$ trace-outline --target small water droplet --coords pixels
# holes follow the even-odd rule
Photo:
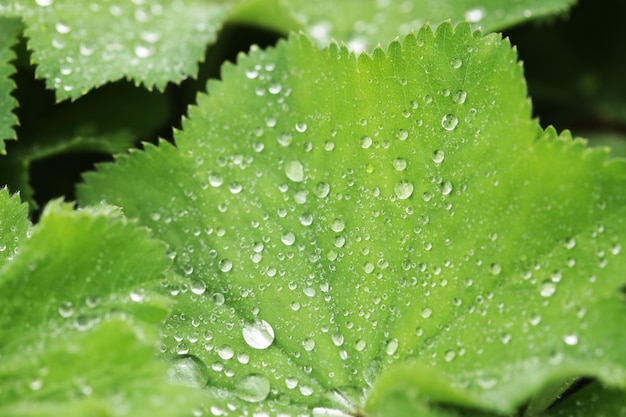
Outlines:
[[[445,158],[445,154],[443,150],[436,150],[433,152],[432,159],[434,163],[438,164],[443,162]]]
[[[492,263],[490,266],[490,271],[492,275],[498,275],[500,274],[502,270],[501,266],[497,263]]]
[[[297,122],[295,126],[297,132],[304,133],[307,129],[307,123],[303,122]]]
[[[465,91],[461,90],[458,90],[454,92],[452,96],[453,101],[458,104],[464,104],[466,100],[467,96],[467,94]]]
[[[556,284],[551,280],[544,280],[541,285],[540,290],[540,295],[544,297],[549,297],[553,295],[556,291]]]
[[[143,288],[139,288],[132,290],[130,293],[130,297],[131,301],[136,302],[143,302],[146,296],[145,291]]]
[[[450,64],[453,67],[451,68],[457,69],[461,67],[462,65],[462,61],[460,58],[456,57],[455,57],[451,59]]]
[[[432,313],[433,312],[431,308],[427,307],[426,307],[421,310],[420,315],[425,319],[429,319],[427,318],[431,317]]]
[[[256,322],[245,324],[242,331],[243,337],[246,342],[250,347],[260,350],[266,349],[272,345],[275,337],[273,328],[269,323],[263,320],[257,320]]]
[[[36,4],[41,7],[47,7],[53,4],[53,0],[36,0]]]
[[[395,158],[392,164],[395,170],[399,171],[403,171],[407,166],[407,162],[405,159],[401,158]]]
[[[403,180],[396,183],[394,187],[394,192],[399,200],[403,200],[408,199],[412,195],[414,190],[414,186],[410,181]]]
[[[314,193],[320,198],[322,198],[327,197],[330,191],[330,186],[328,183],[322,182],[318,182],[314,188]]]
[[[134,50],[135,54],[136,57],[141,58],[146,58],[152,55],[154,51],[150,48],[143,45],[137,45]]]
[[[367,149],[368,148],[372,145],[373,141],[371,137],[369,136],[363,136],[360,140],[360,145],[363,149]]]
[[[367,344],[367,343],[365,340],[361,339],[357,340],[357,341],[355,345],[355,349],[358,351],[362,351],[366,348]]]
[[[447,114],[443,116],[441,123],[442,126],[445,130],[450,131],[454,130],[457,127],[458,123],[458,119],[455,115],[451,114]]]
[[[295,160],[291,160],[284,164],[284,168],[286,176],[293,182],[302,182],[304,178],[304,170],[303,166],[300,161]]]
[[[244,376],[235,383],[235,394],[242,400],[253,403],[260,402],[266,399],[270,392],[270,381],[264,375],[254,373]]]
[[[223,259],[219,261],[218,264],[219,269],[223,272],[228,272],[232,269],[233,265],[231,261],[227,259]]]
[[[398,349],[399,343],[398,339],[391,339],[387,344],[385,350],[386,354],[389,355],[394,355]]]
[[[286,147],[289,146],[292,142],[293,141],[293,137],[291,133],[287,132],[283,132],[278,136],[277,140],[280,146]]]
[[[440,189],[443,196],[448,195],[452,192],[453,188],[453,187],[452,183],[448,181],[445,181],[440,184]]]
[[[58,312],[61,317],[66,318],[72,317],[74,314],[73,304],[69,301],[64,301],[58,309]]]
[[[304,340],[303,339],[302,344],[304,350],[309,352],[313,350],[315,348],[315,344],[316,345],[314,340],[310,338],[308,338]]]
[[[55,24],[55,28],[58,33],[62,34],[66,34],[70,32],[71,31],[71,27],[68,25],[62,22],[58,22]]]
[[[563,339],[566,344],[570,346],[574,346],[577,345],[579,340],[577,335],[575,334],[569,334],[565,336],[564,337]]]
[[[471,9],[466,12],[464,17],[468,22],[472,23],[476,23],[480,21],[484,18],[485,12],[481,9],[477,8],[475,9]]]
[[[399,129],[396,135],[397,139],[403,141],[407,139],[409,135],[409,132],[404,129]]]
[[[343,231],[345,227],[345,224],[343,220],[338,218],[337,218],[333,220],[331,224],[331,228],[334,232],[339,233]]]
[[[194,294],[201,295],[206,291],[206,284],[201,280],[194,280],[191,285],[191,290]]]
[[[456,352],[453,350],[449,350],[444,353],[444,359],[446,362],[450,362],[454,360],[456,357]]]

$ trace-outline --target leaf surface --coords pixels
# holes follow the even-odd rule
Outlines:
[[[25,35],[29,37],[29,48],[33,50],[33,59],[38,65],[38,77],[46,79],[47,86],[56,90],[58,100],[77,98],[91,89],[111,81],[128,78],[152,88],[163,89],[168,82],[177,82],[196,73],[198,61],[203,57],[206,45],[214,40],[228,10],[225,3],[217,1],[210,2],[197,0],[150,2],[141,0],[120,2],[76,0],[41,0],[34,2],[3,0],[0,4],[0,13],[22,16],[26,25]]]
[[[38,77],[46,79],[47,86],[56,90],[58,99],[76,98],[93,88],[125,77],[161,90],[168,82],[177,82],[196,73],[197,65],[207,44],[214,41],[219,28],[227,19],[269,27],[281,33],[303,30],[324,47],[333,39],[345,42],[355,50],[371,49],[380,41],[388,42],[397,36],[419,28],[426,22],[438,23],[449,18],[456,22],[466,20],[487,31],[498,30],[528,19],[562,12],[572,4],[573,0],[524,0],[504,5],[496,0],[452,0],[433,2],[413,0],[397,4],[387,1],[369,1],[356,7],[353,1],[292,1],[270,0],[229,1],[169,0],[157,2],[138,0],[127,2],[56,0],[42,0],[31,2],[20,0],[1,0],[0,14],[23,17],[34,61],[38,64]]]
[[[545,415],[552,417],[580,417],[584,416],[605,417],[622,417],[626,416],[626,403],[624,400],[624,392],[619,390],[609,389],[603,387],[597,383],[593,383],[569,397]]]
[[[532,119],[521,68],[507,40],[471,32],[470,25],[442,24],[435,33],[426,25],[419,33],[358,58],[334,44],[321,52],[301,35],[267,52],[256,51],[223,68],[223,82],[211,82],[176,138],[177,149],[165,143],[119,159],[87,177],[80,193],[83,204],[104,200],[120,206],[170,245],[180,276],[169,283],[169,292],[177,297],[177,311],[164,326],[169,354],[193,355],[210,370],[209,390],[225,389],[240,400],[219,411],[236,415],[263,410],[309,409],[318,414],[361,412],[379,416],[392,409],[400,385],[410,384],[418,399],[509,413],[548,383],[580,375],[593,375],[614,386],[626,387],[626,365],[623,357],[625,308],[619,294],[625,261],[623,253],[626,167],[623,161],[609,161],[604,150],[589,150],[566,132],[559,137],[553,129],[542,133]]]
[[[0,18],[0,153],[4,153],[4,140],[16,138],[12,127],[17,124],[17,119],[13,111],[16,106],[16,100],[10,95],[14,88],[14,83],[10,77],[14,71],[11,62],[15,56],[12,48],[17,41],[17,38],[22,29],[22,25],[19,19],[7,18]]]
[[[15,196],[9,198],[6,188],[0,194],[0,206],[2,210],[2,241],[8,242],[3,252],[11,252],[10,260],[3,260],[0,272],[0,303],[2,307],[0,318],[0,354],[3,359],[0,368],[0,414],[15,416],[60,416],[185,415],[190,409],[187,402],[191,397],[200,400],[198,393],[166,380],[167,364],[156,359],[156,348],[159,337],[154,324],[165,317],[169,309],[167,299],[151,291],[167,266],[162,243],[147,238],[145,231],[121,218],[119,212],[109,207],[101,207],[75,212],[68,206],[56,202],[48,206],[39,224],[27,235],[26,207]]]

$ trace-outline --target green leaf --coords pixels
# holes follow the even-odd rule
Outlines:
[[[17,104],[11,93],[14,88],[14,83],[10,77],[13,72],[13,68],[10,64],[14,57],[14,53],[11,48],[17,42],[17,38],[22,29],[22,25],[19,19],[0,18],[0,154],[4,152],[4,139],[15,139],[15,134],[12,127],[17,124],[17,117],[12,113]]]
[[[36,2],[16,0],[1,0],[0,13],[22,16],[26,25],[25,35],[29,38],[29,46],[33,51],[33,61],[38,64],[37,76],[46,79],[47,86],[56,90],[58,100],[77,98],[93,88],[111,81],[128,78],[152,88],[163,89],[168,82],[178,82],[196,73],[198,61],[203,57],[206,45],[214,40],[229,8],[222,2],[216,1],[210,2],[197,0],[148,2],[142,0],[114,3],[104,0],[41,0]]]
[[[6,263],[14,258],[17,248],[27,236],[30,224],[27,218],[27,206],[21,203],[19,195],[9,196],[9,192],[5,187],[0,190],[0,218],[2,221],[0,224],[0,268],[2,268]]]
[[[169,310],[169,301],[152,290],[168,266],[161,242],[148,239],[145,231],[123,219],[117,210],[103,206],[76,212],[69,206],[56,202],[47,207],[39,224],[26,236],[26,208],[4,190],[0,194],[0,206],[2,210],[2,239],[11,255],[0,271],[0,303],[2,307],[0,349],[0,414],[15,416],[56,416],[187,415],[189,399],[200,400],[199,394],[166,379],[167,365],[156,359],[156,346],[160,336],[153,324],[163,319]]]
[[[233,19],[254,24],[261,24],[282,32],[302,30],[314,39],[318,45],[325,46],[333,39],[347,43],[350,48],[357,51],[370,50],[380,42],[388,42],[400,35],[419,28],[425,23],[429,22],[435,25],[449,19],[456,23],[465,20],[471,23],[474,28],[479,27],[488,32],[501,30],[527,20],[562,13],[573,4],[574,0],[551,0],[547,1],[527,0],[511,2],[504,2],[496,0],[453,0],[435,1],[411,0],[399,3],[388,0],[369,1],[358,4],[350,0],[327,1],[323,0],[288,1],[284,0],[249,0],[241,5],[233,14]]]
[[[574,0],[523,0],[504,6],[497,0],[470,1],[466,0],[451,0],[427,3],[416,0],[408,1],[398,6],[389,1],[370,2],[368,6],[355,7],[354,1],[297,1],[266,0],[230,1],[170,0],[154,4],[141,0],[119,4],[106,1],[44,0],[29,3],[22,0],[1,0],[0,14],[23,17],[34,61],[38,64],[38,77],[46,79],[47,86],[56,90],[58,99],[76,98],[93,88],[110,81],[128,78],[161,89],[169,82],[177,82],[196,73],[197,65],[207,44],[215,40],[217,32],[230,13],[231,20],[269,27],[282,33],[303,30],[324,47],[332,38],[347,42],[354,50],[371,49],[379,40],[389,41],[399,35],[419,28],[426,22],[438,23],[449,18],[456,22],[464,19],[489,31],[501,29],[531,18],[563,12]]]
[[[267,52],[257,50],[222,69],[223,82],[211,82],[176,138],[177,149],[165,143],[101,166],[98,174],[88,174],[80,192],[83,204],[104,201],[122,206],[126,214],[148,226],[170,246],[181,278],[171,279],[167,289],[177,297],[177,310],[165,324],[167,352],[193,356],[210,368],[210,390],[224,389],[241,400],[231,402],[233,415],[298,407],[320,412],[381,414],[393,409],[398,385],[412,390],[423,403],[437,402],[509,413],[548,384],[578,375],[594,375],[609,385],[626,387],[626,364],[623,356],[625,307],[619,293],[626,261],[623,253],[626,167],[623,161],[609,161],[603,150],[589,150],[565,131],[559,138],[554,130],[542,132],[532,119],[521,68],[509,43],[498,36],[472,33],[469,25],[442,24],[434,34],[430,27],[359,58],[334,44],[320,52],[302,35]],[[424,370],[407,378],[407,369]]]

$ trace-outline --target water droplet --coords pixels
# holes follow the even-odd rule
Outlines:
[[[70,32],[71,31],[71,27],[70,26],[66,24],[61,22],[58,22],[55,24],[55,28],[58,33],[62,34],[66,34]]]
[[[448,181],[445,181],[440,184],[440,188],[442,195],[448,195],[452,192],[453,188],[452,183]]]
[[[574,346],[577,345],[579,340],[577,335],[575,334],[567,334],[563,339],[566,344],[570,346]]]
[[[408,181],[403,180],[396,183],[394,187],[394,192],[399,200],[403,200],[408,199],[413,193],[414,189],[414,185]]]
[[[453,350],[449,350],[444,353],[444,359],[446,362],[450,362],[454,360],[456,356],[456,352]]]
[[[481,9],[475,8],[477,9],[471,9],[466,12],[464,17],[468,22],[472,23],[476,23],[480,21],[484,18],[484,11]]]
[[[450,131],[454,130],[457,127],[458,123],[458,119],[455,115],[451,114],[447,114],[443,116],[441,123],[442,126],[445,130]]]
[[[432,158],[433,162],[437,163],[438,164],[443,162],[445,158],[445,154],[443,150],[435,150],[433,153]]]
[[[366,340],[360,339],[356,341],[355,348],[356,350],[361,352],[362,351],[366,348],[367,344]]]
[[[216,349],[217,352],[219,357],[224,360],[228,360],[232,359],[234,355],[234,351],[231,347],[227,345],[224,345]]]
[[[173,359],[172,363],[167,372],[169,378],[173,381],[190,387],[199,388],[206,386],[209,378],[207,365],[194,355],[183,355]]]
[[[218,187],[222,185],[223,183],[223,178],[220,174],[213,172],[208,175],[209,184],[214,187]]]
[[[146,58],[152,55],[154,51],[150,48],[143,45],[137,45],[134,50],[135,54],[136,57],[141,58]]]
[[[304,170],[303,166],[300,162],[296,160],[292,160],[285,163],[284,168],[286,176],[293,182],[302,182],[304,178]]]
[[[458,90],[454,92],[452,96],[453,101],[458,104],[464,104],[466,100],[467,96],[467,94],[465,91],[461,90]]]
[[[320,198],[322,198],[327,197],[330,191],[330,186],[328,183],[322,182],[318,182],[314,188],[314,193]]]
[[[229,186],[229,191],[233,194],[237,194],[241,192],[243,188],[242,184],[238,182],[234,181]]]
[[[360,140],[360,145],[363,149],[367,149],[368,148],[372,145],[373,141],[371,137],[369,136],[363,136]]]
[[[295,127],[297,132],[304,133],[307,129],[307,123],[303,122],[298,122],[300,123],[296,123]]]
[[[344,337],[342,334],[338,333],[334,333],[331,337],[333,344],[338,347],[342,346],[344,342]]]
[[[460,58],[456,57],[455,57],[451,59],[450,64],[453,67],[451,68],[457,69],[461,67],[462,65],[462,61]]]
[[[242,331],[243,337],[247,344],[252,348],[261,350],[266,349],[272,345],[275,337],[273,328],[269,323],[263,320],[258,320],[254,322],[245,324]]]
[[[409,135],[408,131],[407,131],[404,129],[399,129],[396,135],[397,139],[403,141],[407,139]]]
[[[401,158],[395,158],[392,164],[395,170],[399,171],[403,171],[407,166],[407,162],[405,159]]]
[[[47,7],[53,4],[53,0],[36,0],[36,4],[41,7]]]
[[[277,140],[279,144],[280,145],[284,147],[288,146],[292,143],[293,139],[293,137],[291,133],[287,132],[283,132],[278,136]]]
[[[397,339],[391,339],[387,344],[385,350],[386,354],[389,355],[394,355],[396,352],[398,348],[399,342]]]
[[[266,399],[270,392],[270,383],[267,377],[260,374],[250,374],[243,377],[235,383],[235,394],[242,400],[253,403],[260,402]]]
[[[576,245],[576,240],[573,238],[569,238],[565,239],[564,245],[566,249],[573,249]]]
[[[201,295],[206,291],[206,284],[201,280],[196,280],[192,282],[191,286],[191,290],[194,294]]]
[[[281,241],[284,245],[289,246],[293,245],[295,241],[295,235],[291,232],[287,232],[281,236]]]
[[[306,352],[307,351],[312,351],[315,347],[315,342],[313,339],[309,338],[306,339],[302,341],[302,345]]]
[[[268,87],[268,92],[271,94],[275,95],[280,93],[282,89],[282,85],[278,83],[274,82]]]
[[[64,301],[58,309],[58,312],[61,317],[66,318],[72,317],[74,314],[73,304],[69,301]]]
[[[345,227],[345,224],[343,220],[338,218],[337,218],[333,220],[331,224],[331,228],[334,232],[339,233],[343,231]]]
[[[141,39],[148,43],[155,43],[161,38],[161,34],[157,32],[151,31],[143,31],[140,35]]]
[[[425,319],[429,319],[427,318],[431,317],[432,313],[433,312],[431,308],[427,307],[426,307],[421,310],[420,315]]]
[[[37,391],[41,390],[43,386],[43,382],[40,378],[36,378],[36,379],[31,380],[28,385],[29,387],[32,391]]]
[[[145,291],[143,288],[139,288],[132,290],[130,293],[130,299],[134,302],[143,302],[146,296]]]
[[[490,271],[492,275],[498,275],[500,274],[502,270],[501,266],[497,263],[492,263],[490,266]]]
[[[549,297],[553,295],[556,291],[556,284],[551,280],[544,280],[541,285],[540,290],[540,295],[544,297]]]
[[[228,272],[232,269],[233,265],[231,261],[227,259],[223,259],[219,261],[218,264],[219,269],[223,272]]]
[[[427,95],[424,96],[423,99],[426,104],[431,104],[433,102],[433,98],[432,96],[427,94]]]

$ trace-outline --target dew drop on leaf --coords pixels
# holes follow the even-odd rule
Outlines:
[[[249,374],[238,380],[235,385],[235,394],[242,400],[253,403],[260,402],[266,399],[270,392],[270,382],[266,377],[260,374]]]
[[[551,280],[546,280],[542,282],[540,289],[540,295],[544,297],[549,297],[553,295],[556,291],[556,284]]]
[[[456,57],[451,59],[450,64],[453,67],[451,68],[457,69],[461,67],[462,65],[462,61],[460,58]]]
[[[310,338],[306,338],[308,339],[303,340],[302,345],[304,349],[304,350],[309,352],[313,350],[315,348],[315,344],[316,345],[314,340]]]
[[[398,349],[399,343],[398,339],[391,339],[387,344],[385,350],[386,354],[389,355],[394,355]]]
[[[447,114],[443,116],[441,123],[442,126],[445,130],[450,131],[454,130],[457,127],[458,123],[458,119],[455,115],[451,114]]]
[[[433,152],[432,159],[434,163],[439,164],[444,161],[445,157],[445,154],[443,150],[436,150]]]
[[[465,91],[461,90],[458,90],[454,92],[452,96],[453,101],[458,104],[464,104],[466,100],[467,96],[467,94]]]
[[[410,181],[403,180],[396,183],[394,187],[394,192],[399,200],[403,200],[408,199],[412,195],[414,190],[414,186]]]
[[[304,178],[304,171],[303,166],[300,162],[296,160],[292,160],[285,163],[284,168],[286,176],[293,182],[302,182]]]
[[[322,182],[318,182],[314,188],[314,193],[320,198],[322,198],[327,197],[330,191],[330,186],[328,183]]]
[[[232,269],[233,265],[231,261],[227,259],[223,259],[219,261],[218,264],[219,269],[223,272],[228,272]]]
[[[41,7],[47,7],[53,4],[53,0],[36,0],[37,5]]]
[[[191,290],[194,294],[201,295],[206,291],[206,284],[201,280],[196,280],[192,282],[191,286]]]
[[[275,338],[274,331],[271,325],[264,320],[258,320],[254,322],[245,324],[242,331],[243,337],[246,343],[252,348],[260,350],[266,349],[272,345]]]
[[[475,8],[477,9],[471,9],[466,12],[464,17],[468,22],[472,23],[476,23],[480,21],[484,18],[484,11],[481,9]]]
[[[578,336],[575,334],[567,334],[563,339],[566,344],[570,346],[574,346],[578,344]]]

